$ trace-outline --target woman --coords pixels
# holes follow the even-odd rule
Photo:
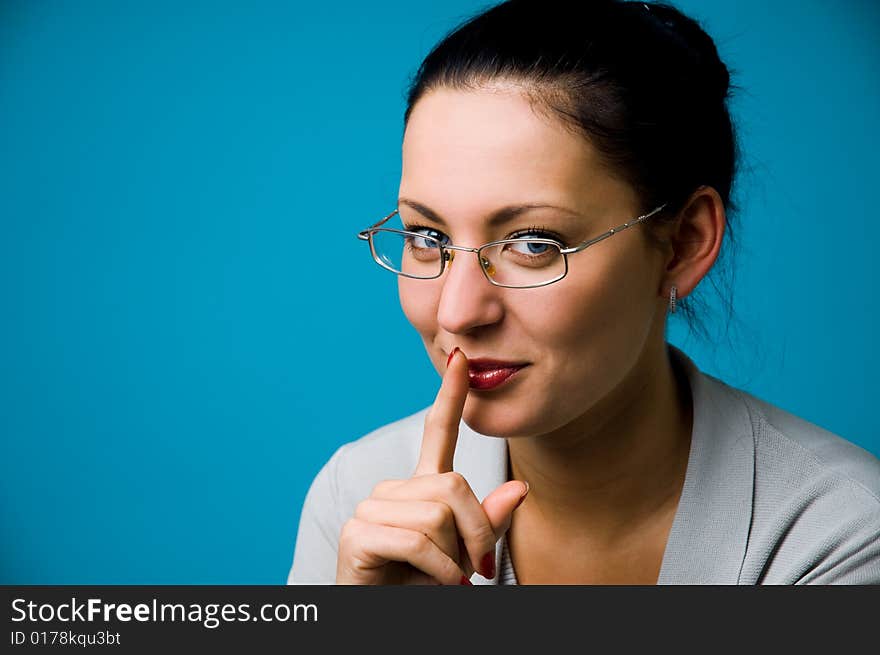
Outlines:
[[[378,264],[398,274],[401,305],[443,379],[434,405],[340,448],[318,474],[305,498],[290,583],[420,584],[880,583],[880,461],[842,439],[704,374],[664,339],[668,312],[693,312],[687,299],[717,261],[728,224],[736,160],[735,138],[726,104],[730,78],[709,36],[693,21],[667,5],[606,0],[581,3],[511,0],[471,20],[443,40],[424,61],[411,87],[406,117],[398,210],[361,234]]]

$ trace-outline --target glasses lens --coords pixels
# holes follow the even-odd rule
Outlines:
[[[499,243],[482,249],[480,255],[483,268],[494,283],[502,286],[521,287],[539,286],[562,278],[566,271],[566,262],[559,245],[552,241],[539,239],[518,239]]]
[[[442,271],[442,263],[440,245],[440,241],[431,237],[410,233],[406,233],[393,230],[378,229],[373,232],[371,243],[374,259],[382,266],[394,272],[417,278],[433,278],[439,276]]]

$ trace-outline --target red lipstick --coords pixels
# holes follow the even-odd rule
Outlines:
[[[471,389],[486,390],[493,389],[503,384],[528,364],[486,359],[468,359],[468,369],[469,385]]]

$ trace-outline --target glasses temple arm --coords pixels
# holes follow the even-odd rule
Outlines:
[[[375,224],[365,230],[360,231],[357,236],[360,240],[367,240],[369,232],[379,227],[392,218],[400,210],[396,209],[395,210]]]
[[[612,228],[600,235],[592,239],[583,242],[575,246],[560,250],[564,254],[569,254],[581,251],[594,244],[610,237],[617,233],[642,222],[667,207],[665,203],[646,214],[633,219],[621,225]]]

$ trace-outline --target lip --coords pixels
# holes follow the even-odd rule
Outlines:
[[[480,390],[487,390],[496,388],[508,381],[519,371],[529,364],[480,358],[468,359],[468,375],[470,388]]]

